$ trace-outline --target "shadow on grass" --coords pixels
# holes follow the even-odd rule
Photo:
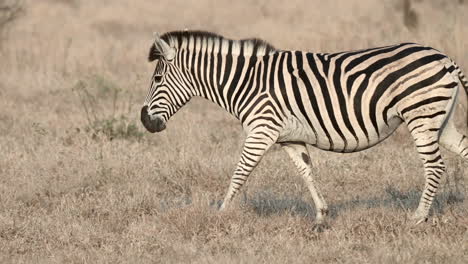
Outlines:
[[[304,201],[298,197],[278,197],[272,193],[266,192],[258,192],[251,197],[243,199],[243,205],[249,208],[253,209],[254,212],[261,216],[268,216],[276,214],[289,213],[294,215],[298,215],[308,217],[313,217],[315,214],[315,210],[314,205]]]
[[[358,198],[343,202],[329,205],[330,218],[335,218],[342,212],[359,208],[363,208],[367,209],[374,208],[390,208],[398,210],[415,210],[419,202],[422,191],[418,190],[400,191],[391,186],[385,188],[385,193],[380,197],[373,197],[368,199]],[[306,217],[314,218],[315,214],[315,208],[313,204],[305,201],[298,197],[280,197],[270,192],[265,191],[256,193],[248,197],[244,196],[241,201],[241,205],[250,209],[260,216],[267,217],[273,215],[286,213]],[[465,197],[464,193],[457,191],[445,190],[438,193],[433,203],[431,213],[439,214],[443,214],[446,207],[455,204],[462,203]],[[190,197],[186,196],[181,199],[175,200],[162,200],[159,207],[164,211],[170,209],[186,207],[192,205],[193,201]],[[221,200],[210,200],[210,207],[214,209],[218,209],[222,202]]]
[[[346,210],[350,210],[358,208],[391,208],[399,210],[415,210],[418,205],[421,194],[419,190],[400,191],[389,185],[385,190],[385,194],[380,197],[374,197],[367,199],[359,198],[339,203],[329,205],[330,217],[335,218],[342,212]],[[275,214],[290,213],[294,215],[299,215],[312,218],[315,214],[315,207],[299,198],[295,197],[289,198],[290,197],[280,198],[268,192],[262,192],[256,194],[251,197],[243,200],[245,205],[253,209],[254,212],[261,216],[267,216]],[[446,190],[437,194],[432,207],[432,213],[438,214],[442,214],[447,206],[453,204],[462,203],[464,200],[464,194],[461,192],[455,192]]]

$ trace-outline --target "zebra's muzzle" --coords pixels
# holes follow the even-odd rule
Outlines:
[[[157,117],[153,117],[149,115],[147,109],[149,108],[146,106],[144,106],[141,111],[141,121],[144,126],[148,131],[152,133],[159,132],[165,129],[166,127],[165,123],[161,118]]]

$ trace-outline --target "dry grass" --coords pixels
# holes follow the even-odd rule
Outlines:
[[[423,181],[421,164],[406,130],[401,129],[385,143],[364,152],[345,155],[316,150],[313,154],[318,180],[331,207],[330,229],[322,233],[313,233],[314,210],[310,195],[285,153],[274,147],[254,173],[235,203],[235,209],[220,214],[215,209],[227,188],[230,176],[237,161],[243,137],[238,122],[213,105],[196,99],[171,120],[166,131],[156,135],[145,133],[138,120],[139,108],[145,96],[153,66],[145,60],[153,32],[187,28],[213,30],[234,38],[261,37],[281,48],[320,51],[346,50],[413,40],[446,51],[468,72],[468,22],[466,1],[412,1],[410,6],[403,1],[299,1],[224,1],[204,0],[191,3],[179,1],[153,1],[25,0],[24,15],[10,25],[0,51],[0,263],[146,263],[163,262],[228,263],[249,262],[296,263],[313,262],[322,263],[465,263],[468,258],[468,202],[464,201],[467,183],[467,164],[445,152],[450,175],[438,195],[430,222],[417,228],[410,228],[406,217],[417,205]]]

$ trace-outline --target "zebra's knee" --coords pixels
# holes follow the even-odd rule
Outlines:
[[[446,172],[446,166],[442,160],[438,161],[440,162],[434,163],[425,163],[424,169],[425,167],[426,174],[436,173],[438,174],[442,174]]]

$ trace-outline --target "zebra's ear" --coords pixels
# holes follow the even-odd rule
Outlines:
[[[154,43],[153,43],[150,48],[149,52],[148,59],[149,62],[153,62],[153,61],[158,59],[162,57],[162,56],[158,51]]]
[[[169,46],[164,40],[160,38],[159,34],[155,33],[155,40],[153,44],[150,49],[149,57],[148,58],[150,62],[160,58],[160,57],[164,57],[167,60],[172,60],[175,56],[175,49]]]

